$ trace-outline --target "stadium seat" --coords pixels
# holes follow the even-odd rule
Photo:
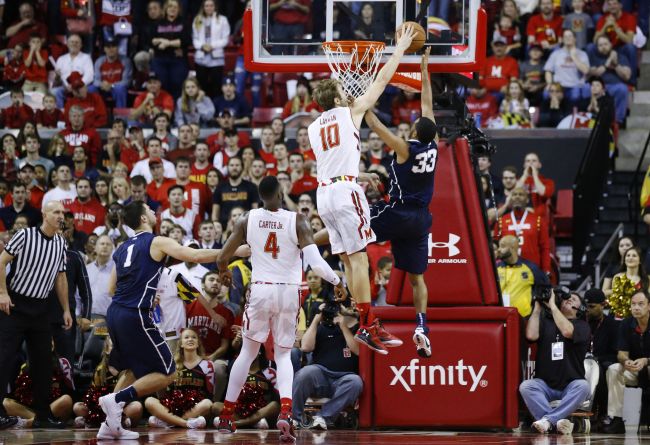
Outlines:
[[[280,116],[282,112],[282,107],[258,107],[254,108],[252,118],[252,127],[262,127],[266,125],[270,124],[273,118]]]
[[[556,211],[554,219],[556,230],[556,236],[560,238],[569,238],[572,236],[573,204],[573,189],[562,189],[557,191],[557,200]]]

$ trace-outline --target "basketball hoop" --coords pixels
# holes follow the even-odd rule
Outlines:
[[[355,98],[357,98],[364,94],[375,78],[386,45],[382,42],[368,41],[331,41],[322,43],[322,47],[327,59],[328,64],[331,70],[336,76],[341,83],[345,93]]]

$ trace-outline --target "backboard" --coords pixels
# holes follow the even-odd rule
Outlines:
[[[337,40],[370,40],[384,42],[386,46],[382,63],[394,52],[395,31],[400,24],[406,21],[418,21],[428,31],[425,45],[431,47],[429,72],[452,73],[478,71],[485,59],[487,17],[480,5],[480,0],[371,0],[367,1],[319,0],[252,0],[250,9],[244,13],[244,56],[246,69],[255,72],[329,72],[329,67],[321,46],[323,42]],[[420,52],[403,56],[398,72],[416,73],[420,71]]]

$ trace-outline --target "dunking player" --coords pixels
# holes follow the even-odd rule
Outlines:
[[[101,439],[137,439],[139,433],[123,429],[121,424],[123,407],[133,401],[163,389],[174,381],[175,366],[172,354],[152,318],[152,310],[160,273],[167,255],[182,261],[200,263],[216,261],[219,250],[184,247],[167,237],[152,234],[156,220],[154,212],[146,204],[135,200],[124,208],[124,223],[136,230],[136,234],[121,245],[113,255],[115,266],[109,282],[109,292],[113,294],[112,302],[107,312],[107,322],[113,345],[110,364],[120,370],[127,370],[116,386],[116,392],[99,398],[99,403],[107,418],[101,425],[97,437]]]
[[[281,411],[276,425],[281,432],[280,440],[284,442],[295,442],[291,415],[293,371],[290,355],[295,339],[297,315],[300,308],[300,286],[302,279],[302,264],[309,265],[315,273],[334,285],[337,299],[345,299],[347,294],[341,280],[321,257],[313,239],[310,224],[304,215],[282,209],[283,196],[281,187],[275,176],[264,177],[259,186],[259,194],[264,204],[263,208],[252,210],[238,219],[231,235],[224,246],[218,261],[219,270],[224,284],[230,285],[231,274],[227,267],[229,258],[244,240],[251,246],[252,271],[250,296],[244,313],[242,330],[243,340],[241,352],[233,365],[223,408],[219,418],[218,428],[220,432],[234,432],[233,413],[237,399],[246,380],[251,363],[256,358],[261,344],[266,341],[270,330],[273,334],[274,344],[274,358],[277,365],[277,379],[281,402]],[[302,249],[303,261],[300,255]]]
[[[331,79],[321,81],[314,92],[315,100],[326,111],[310,125],[308,130],[311,146],[316,156],[319,186],[317,191],[318,211],[329,233],[333,253],[342,255],[349,287],[360,314],[360,325],[354,339],[383,354],[387,354],[386,346],[400,346],[402,341],[388,333],[376,319],[371,325],[368,315],[370,304],[370,287],[368,261],[365,249],[367,244],[375,240],[375,235],[370,227],[369,207],[362,188],[358,184],[360,154],[359,143],[359,130],[364,114],[373,107],[397,69],[400,59],[413,40],[413,27],[406,26],[398,39],[394,53],[378,73],[376,78],[365,93],[350,103],[339,81]]]

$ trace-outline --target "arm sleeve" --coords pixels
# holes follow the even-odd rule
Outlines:
[[[302,249],[304,265],[309,265],[316,274],[330,283],[334,285],[339,285],[340,279],[326,262],[322,258],[315,244],[310,244]]]
[[[25,237],[26,231],[24,229],[19,231],[13,236],[9,242],[5,247],[5,249],[10,255],[15,256],[19,254],[23,250],[25,243]]]

